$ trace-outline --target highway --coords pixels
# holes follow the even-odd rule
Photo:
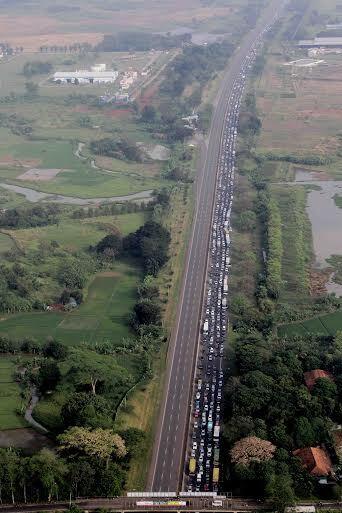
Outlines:
[[[206,145],[202,152],[203,165],[199,167],[196,186],[196,204],[192,232],[189,243],[181,295],[178,308],[176,325],[171,336],[164,389],[164,395],[160,414],[147,487],[148,491],[178,491],[182,485],[185,453],[189,432],[189,413],[192,402],[193,382],[199,344],[199,334],[204,292],[206,284],[209,246],[218,167],[222,142],[223,129],[230,114],[228,108],[234,85],[240,74],[243,63],[267,26],[271,24],[280,5],[279,1],[273,0],[264,12],[257,25],[244,39],[234,55],[224,76],[217,100]]]

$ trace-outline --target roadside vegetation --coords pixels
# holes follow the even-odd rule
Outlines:
[[[326,262],[327,269],[316,269],[312,229],[307,206],[309,192],[319,187],[319,183],[302,185],[295,183],[296,173],[311,173],[319,179],[340,178],[339,136],[334,115],[328,110],[323,124],[318,112],[333,101],[333,84],[319,92],[326,69],[316,68],[312,74],[284,66],[284,62],[302,57],[301,50],[294,49],[292,40],[303,37],[306,27],[328,23],[328,15],[320,16],[320,1],[314,5],[304,2],[292,2],[275,39],[267,43],[252,73],[252,79],[242,107],[240,119],[237,184],[233,210],[231,301],[230,306],[231,318],[226,379],[223,443],[224,455],[224,488],[233,490],[238,495],[248,494],[271,499],[279,512],[299,500],[336,499],[340,494],[340,448],[336,433],[341,422],[341,377],[339,364],[342,322],[340,298],[327,292],[325,286],[332,274],[335,285],[340,282],[340,255],[332,255]],[[333,470],[333,478],[328,477],[329,487],[325,487],[305,469],[296,450],[318,446],[327,451]],[[323,370],[323,377],[310,385],[306,376],[316,369]],[[309,116],[304,114],[309,102],[313,109]],[[340,57],[326,57],[329,63]]]

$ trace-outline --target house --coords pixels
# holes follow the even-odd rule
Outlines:
[[[326,451],[322,448],[318,447],[307,447],[309,448],[298,449],[293,451],[293,455],[298,457],[301,461],[303,467],[309,472],[311,476],[319,478],[321,477],[328,476],[332,471],[332,463],[329,456]]]
[[[53,81],[57,83],[64,84],[102,84],[113,83],[117,80],[118,76],[118,72],[112,70],[104,71],[80,70],[69,72],[62,71],[55,72],[53,76]]]
[[[329,372],[319,369],[314,369],[316,370],[309,371],[304,373],[304,377],[305,383],[309,390],[311,391],[313,388],[317,380],[323,378],[333,381],[331,374]]]

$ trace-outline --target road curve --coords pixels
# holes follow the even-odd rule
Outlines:
[[[209,241],[216,184],[216,173],[221,143],[221,136],[227,113],[227,106],[234,82],[239,73],[243,62],[257,38],[274,17],[275,13],[281,2],[277,0],[272,0],[261,17],[255,29],[247,35],[234,55],[224,76],[213,115],[206,150],[202,150],[203,162],[197,177],[197,198],[192,233],[189,244],[176,324],[171,337],[168,358],[164,394],[156,435],[147,487],[148,491],[178,491],[181,485],[188,426],[194,368],[196,357],[201,315],[203,290],[206,279],[206,271]]]

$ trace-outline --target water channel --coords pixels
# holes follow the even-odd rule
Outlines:
[[[81,198],[37,191],[33,189],[6,183],[0,183],[0,187],[25,196],[27,200],[34,203],[42,201],[45,202],[50,202],[84,206],[89,205],[96,205],[113,202],[132,201],[136,200],[149,201],[153,192],[152,190],[148,190],[124,196],[116,196],[104,198]]]

